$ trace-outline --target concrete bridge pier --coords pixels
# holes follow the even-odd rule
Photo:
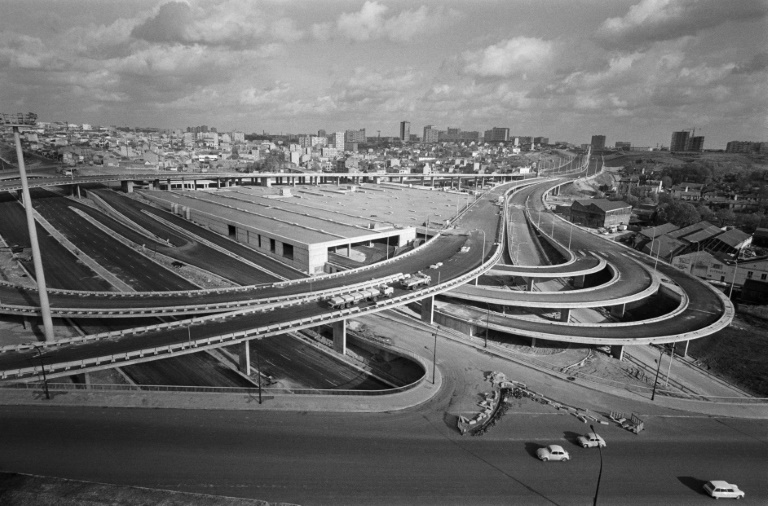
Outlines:
[[[611,314],[612,316],[617,318],[621,318],[624,316],[626,308],[626,304],[622,304],[615,306],[611,306]]]
[[[580,275],[578,276],[574,276],[573,279],[573,284],[574,288],[582,288],[584,287],[585,279],[585,275]]]
[[[535,284],[534,278],[530,277],[532,278],[528,278],[526,282],[526,291],[530,292],[533,291]]]
[[[619,360],[623,360],[624,349],[624,345],[611,345],[610,350],[611,356]]]
[[[92,382],[90,374],[86,372],[87,373],[76,374],[72,376],[73,383],[77,384],[84,385],[86,389],[89,389]]]
[[[121,181],[121,190],[125,193],[132,193],[133,191],[134,185],[133,181]]]
[[[244,374],[250,377],[251,371],[250,352],[249,341],[242,342],[243,346],[239,356],[239,370]]]
[[[434,296],[431,296],[421,300],[421,320],[426,323],[430,325],[434,324]]]
[[[346,352],[346,328],[347,326],[346,319],[337,321],[332,324],[333,332],[333,347],[336,352],[345,356]]]
[[[71,195],[79,199],[81,198],[81,194],[80,185],[71,185]]]
[[[569,322],[570,318],[570,312],[571,312],[570,308],[562,308],[560,311],[560,321],[563,322]]]
[[[685,342],[684,340],[684,346],[678,351],[676,347],[675,352],[675,353],[680,355],[683,357],[687,357],[688,355],[687,353],[690,342],[690,340],[686,340]]]

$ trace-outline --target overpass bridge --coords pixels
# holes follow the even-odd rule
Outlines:
[[[344,354],[346,346],[346,320],[351,317],[373,313],[421,300],[421,318],[429,323],[445,312],[435,301],[434,295],[450,290],[470,296],[496,299],[497,295],[485,289],[461,286],[492,269],[538,277],[560,277],[601,267],[613,269],[616,288],[631,280],[620,278],[621,274],[639,277],[640,288],[625,291],[627,297],[642,298],[637,294],[658,292],[660,279],[630,253],[597,260],[573,260],[569,266],[550,266],[543,269],[495,267],[502,257],[508,198],[500,221],[495,224],[495,243],[481,259],[478,251],[485,251],[486,236],[478,231],[440,234],[407,258],[394,259],[382,266],[356,271],[322,281],[330,285],[313,285],[305,281],[183,294],[186,303],[178,305],[180,293],[160,294],[73,293],[61,293],[60,315],[83,316],[82,311],[94,310],[101,315],[116,314],[121,317],[152,314],[165,299],[167,314],[209,314],[188,320],[35,345],[6,347],[0,355],[0,379],[15,381],[36,380],[44,367],[50,377],[63,376],[126,364],[146,361],[223,346],[327,323],[333,324],[335,349]],[[577,325],[571,322],[534,322],[467,308],[467,323],[475,324],[485,318],[487,328],[544,339],[616,346],[685,340],[709,334],[727,325],[733,317],[733,309],[729,301],[713,289],[702,290],[702,282],[670,267],[662,266],[657,269],[680,289],[680,303],[674,313],[648,321],[625,324]],[[415,292],[396,290],[393,298],[342,310],[330,310],[322,300],[336,287],[353,284],[352,289],[394,280],[405,272],[424,270],[438,262],[444,264],[431,272],[438,284]],[[35,291],[3,285],[0,298],[4,311],[17,314],[35,306]],[[595,238],[586,232],[573,230],[551,216],[552,239],[564,245],[563,235],[579,250],[592,251]],[[497,211],[491,202],[497,193],[490,192],[490,198],[481,200],[485,220]],[[584,291],[574,299],[563,303],[560,308],[582,307]],[[534,303],[555,303],[550,292],[523,292],[527,296],[551,297]],[[544,192],[553,186],[539,184],[536,188],[539,203]],[[35,182],[41,186],[58,184],[55,179]],[[7,304],[7,297],[15,297],[25,304]],[[140,301],[149,296],[151,304]],[[243,355],[247,355],[248,346],[243,346]]]

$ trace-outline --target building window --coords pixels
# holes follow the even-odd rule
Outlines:
[[[713,264],[712,267],[714,269],[722,269],[722,264]]]
[[[270,252],[275,253],[276,251],[276,243],[275,239],[271,239],[270,237]]]
[[[283,257],[289,260],[293,260],[294,259],[293,255],[294,249],[293,245],[283,243]]]
[[[753,271],[748,271],[747,274],[747,278],[750,279],[753,277]]]
[[[761,275],[761,280],[766,280],[768,278],[768,274],[764,273],[762,274]]]

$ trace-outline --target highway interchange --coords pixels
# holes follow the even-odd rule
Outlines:
[[[482,438],[462,438],[455,430],[456,400],[474,378],[459,371],[503,370],[518,374],[531,384],[575,398],[592,409],[631,406],[647,416],[650,428],[638,437],[615,427],[599,429],[608,441],[600,504],[699,504],[706,499],[698,490],[703,481],[718,476],[738,482],[750,501],[767,497],[765,455],[768,433],[764,422],[695,416],[656,408],[568,384],[446,340],[441,346],[440,367],[447,379],[437,396],[420,406],[400,412],[361,415],[316,413],[165,411],[14,408],[1,407],[4,452],[0,459],[0,469],[82,479],[310,504],[586,504],[591,502],[599,462],[595,452],[571,447],[573,462],[542,464],[531,455],[538,447],[554,440],[567,445],[586,427],[576,420],[538,405],[522,405]],[[255,324],[245,315],[216,326],[194,326],[194,332],[225,332]],[[445,236],[452,248],[460,248],[467,239],[473,241],[470,251],[479,250],[479,233],[468,237]],[[693,308],[711,323],[719,316],[710,299]],[[407,337],[413,350],[431,343],[431,334],[415,331]],[[589,251],[594,237],[573,232],[573,250]],[[480,263],[479,255],[457,266],[454,274],[446,267],[443,280]],[[188,339],[187,328],[163,332],[172,343]],[[259,326],[283,318],[279,309],[258,317]],[[556,238],[570,233],[567,226],[554,224]],[[56,353],[80,353],[87,347],[56,350]],[[610,262],[625,253],[605,253]],[[660,265],[656,267],[666,276],[676,275]],[[150,335],[130,338],[134,343]],[[293,317],[304,315],[291,308]]]

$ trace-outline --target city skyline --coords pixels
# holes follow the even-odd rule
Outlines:
[[[364,128],[371,135],[398,137],[400,121],[410,121],[411,131],[420,132],[426,126],[482,131],[498,126],[520,135],[544,135],[554,140],[588,143],[593,132],[609,132],[608,145],[620,140],[650,146],[669,144],[670,132],[696,128],[705,137],[709,149],[724,149],[728,141],[765,141],[767,124],[764,85],[768,76],[768,55],[765,51],[768,4],[759,0],[736,2],[643,0],[639,1],[467,2],[297,2],[269,1],[175,2],[143,0],[128,3],[76,0],[69,2],[5,2],[0,27],[0,59],[6,71],[0,76],[0,101],[5,109],[37,112],[42,119],[83,123],[180,128],[192,124],[213,124],[224,130],[291,132],[335,131]]]

